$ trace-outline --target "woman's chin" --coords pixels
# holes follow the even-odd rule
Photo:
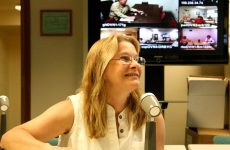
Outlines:
[[[140,84],[140,82],[138,81],[134,82],[132,82],[130,86],[131,87],[133,91],[137,89],[138,89],[138,88]]]

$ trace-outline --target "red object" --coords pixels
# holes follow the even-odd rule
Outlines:
[[[195,23],[200,24],[205,23],[205,20],[202,18],[196,18],[195,21]]]
[[[166,14],[167,13],[163,12],[161,14],[161,20],[163,20],[165,18]]]

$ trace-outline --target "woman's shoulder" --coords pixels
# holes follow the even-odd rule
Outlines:
[[[73,95],[68,96],[68,97],[71,101],[74,100],[74,101],[77,100],[81,99],[82,95],[82,93],[80,92],[78,93],[77,93]]]
[[[75,111],[79,109],[79,107],[82,103],[83,102],[83,98],[81,97],[83,97],[83,93],[82,92],[78,92],[80,93],[77,93],[73,95],[68,96],[67,100],[68,99],[71,101]]]

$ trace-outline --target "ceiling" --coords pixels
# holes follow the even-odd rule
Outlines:
[[[0,9],[1,11],[5,11],[14,10],[15,5],[20,4],[20,0],[0,0]]]

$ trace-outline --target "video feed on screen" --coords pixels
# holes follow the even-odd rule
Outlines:
[[[150,0],[146,1],[140,0],[128,0],[124,2],[122,1],[104,1],[100,0],[100,18],[102,23],[102,27],[107,28],[117,27],[142,26],[156,26],[173,27],[177,27],[178,25],[178,9],[179,1],[177,0]],[[121,5],[126,5],[125,7],[121,7]]]
[[[180,26],[184,28],[186,27],[201,28],[217,28],[218,18],[218,13],[217,6],[181,6],[179,9],[179,18]]]
[[[186,64],[227,63],[229,59],[228,51],[229,39],[228,33],[229,9],[228,0],[150,0],[88,0],[89,12],[89,46],[93,44],[98,38],[103,38],[115,32],[117,32],[136,37],[140,44],[140,55],[146,59],[147,64]],[[125,6],[123,10],[123,5]],[[122,10],[121,12],[117,10]]]
[[[218,0],[180,0],[180,5],[217,5],[218,4]]]
[[[220,19],[218,15],[218,0],[150,0],[146,1],[140,0],[129,0],[125,1],[129,9],[126,13],[120,14],[122,16],[116,16],[115,12],[113,12],[116,6],[119,6],[121,1],[104,1],[100,0],[101,8],[108,8],[106,9],[101,9],[100,13],[101,21],[105,22],[102,24],[100,38],[107,36],[114,32],[120,32],[126,34],[135,36],[140,42],[141,49],[152,50],[150,49],[161,50],[202,50],[217,50],[218,31],[218,20]]]
[[[216,50],[217,46],[217,29],[200,29],[193,28],[189,29],[182,29],[182,31],[181,35],[179,39],[179,44],[181,49],[186,50]]]
[[[138,33],[136,32],[138,32],[137,28],[101,28],[100,33],[100,38],[104,38],[109,36],[110,35],[115,32],[120,33],[131,36],[134,36],[136,38],[138,37]]]
[[[140,45],[142,49],[167,49],[178,48],[178,29],[172,28],[140,28],[139,31],[139,39]]]

